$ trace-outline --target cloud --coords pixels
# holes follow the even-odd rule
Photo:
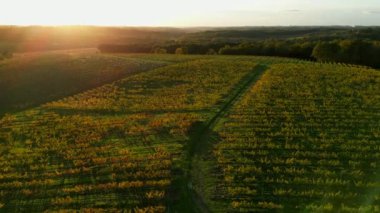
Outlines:
[[[380,14],[380,9],[376,10],[368,10],[362,12],[365,14]]]
[[[285,12],[296,13],[302,12],[302,10],[296,9],[288,9],[290,10],[285,10]]]

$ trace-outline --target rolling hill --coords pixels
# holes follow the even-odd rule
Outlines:
[[[380,131],[380,73],[376,70],[341,64],[326,64],[277,57],[172,55],[82,53],[74,51],[24,55],[0,62],[1,88],[1,111],[5,113],[0,119],[0,212],[229,212],[275,211],[286,212],[374,212],[380,209],[378,170]]]

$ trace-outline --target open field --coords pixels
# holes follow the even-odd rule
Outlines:
[[[380,133],[380,71],[338,64],[324,64],[285,58],[238,56],[195,56],[133,54],[102,54],[94,52],[58,51],[49,53],[33,53],[21,55],[0,62],[0,113],[7,113],[0,117],[0,212],[87,212],[250,212],[254,211],[315,212],[380,212],[378,169]]]
[[[114,55],[99,54],[93,49],[82,51],[52,51],[47,53],[43,52],[20,54],[11,59],[0,61],[0,105],[1,103],[0,115],[8,111],[17,111],[48,102],[54,100],[105,84],[129,75],[139,72],[166,65],[171,62],[164,61],[137,59],[135,58],[121,57]]]

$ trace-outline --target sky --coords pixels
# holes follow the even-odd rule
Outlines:
[[[0,13],[0,25],[90,25],[113,26],[176,26],[180,27],[203,26],[262,26],[327,25],[380,25],[380,0],[1,0]]]

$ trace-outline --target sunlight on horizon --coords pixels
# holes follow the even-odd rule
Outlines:
[[[5,1],[0,9],[0,25],[88,25],[123,26],[232,26],[255,25],[369,25],[377,25],[380,18],[380,8],[376,0],[368,0],[364,3],[353,0],[348,0],[343,4],[338,0],[321,0],[317,2],[309,0],[236,0],[232,1],[222,0],[217,1],[195,0],[190,1],[182,0],[166,0],[158,1],[144,0],[136,1],[110,0],[106,1],[86,0],[77,1],[73,0],[60,1],[38,0],[33,1],[17,0]]]

